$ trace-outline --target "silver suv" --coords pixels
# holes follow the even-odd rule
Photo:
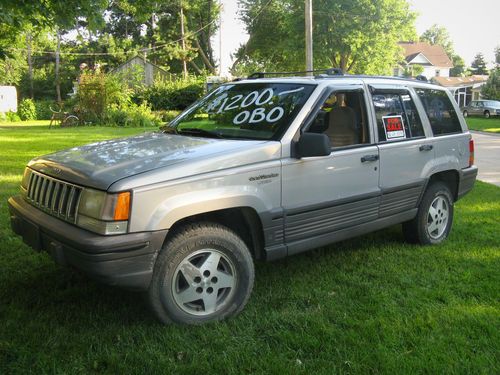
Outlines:
[[[159,132],[91,144],[36,158],[25,169],[20,195],[9,199],[12,228],[34,249],[47,251],[58,264],[73,266],[106,283],[145,291],[155,314],[160,321],[196,324],[226,318],[241,311],[249,298],[254,282],[254,260],[274,260],[401,223],[406,240],[424,245],[439,244],[451,231],[454,202],[472,189],[478,170],[473,164],[474,145],[459,109],[446,89],[422,82],[380,77],[322,75],[314,77],[268,78],[260,74],[248,79],[220,86],[194,104]]]

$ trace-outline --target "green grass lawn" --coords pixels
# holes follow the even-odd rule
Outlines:
[[[17,192],[24,164],[33,156],[84,143],[141,132],[145,129],[100,128],[92,127],[48,130],[46,126],[0,126],[0,374],[20,373],[88,374],[93,373],[126,374],[254,374],[500,374],[500,188],[479,182],[473,192],[457,203],[454,228],[448,241],[441,246],[423,247],[404,244],[399,226],[276,262],[257,264],[254,292],[245,310],[237,317],[228,321],[200,327],[161,326],[153,318],[139,294],[101,285],[72,270],[59,267],[45,254],[34,252],[10,231],[6,199]]]
[[[493,117],[488,119],[480,117],[469,117],[465,119],[470,130],[474,130],[490,132],[496,133],[500,133],[500,117]]]

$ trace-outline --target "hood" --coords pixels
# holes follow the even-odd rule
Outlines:
[[[29,167],[53,177],[80,185],[105,190],[113,183],[124,178],[191,160],[208,158],[240,149],[251,148],[263,141],[248,141],[190,137],[156,132],[158,133],[146,133],[136,136],[99,142],[69,149],[50,154],[34,159],[29,163]]]

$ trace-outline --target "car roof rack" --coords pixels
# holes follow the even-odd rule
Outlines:
[[[343,70],[339,68],[329,68],[325,69],[309,70],[303,71],[281,72],[255,72],[248,76],[247,79],[260,79],[265,78],[271,76],[290,76],[290,75],[294,76],[303,75],[309,73],[323,73],[316,77],[324,77],[339,76],[343,76],[344,74]]]

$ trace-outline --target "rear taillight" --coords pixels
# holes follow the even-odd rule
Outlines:
[[[471,167],[474,163],[474,141],[475,140],[471,139],[469,141],[469,167]]]

